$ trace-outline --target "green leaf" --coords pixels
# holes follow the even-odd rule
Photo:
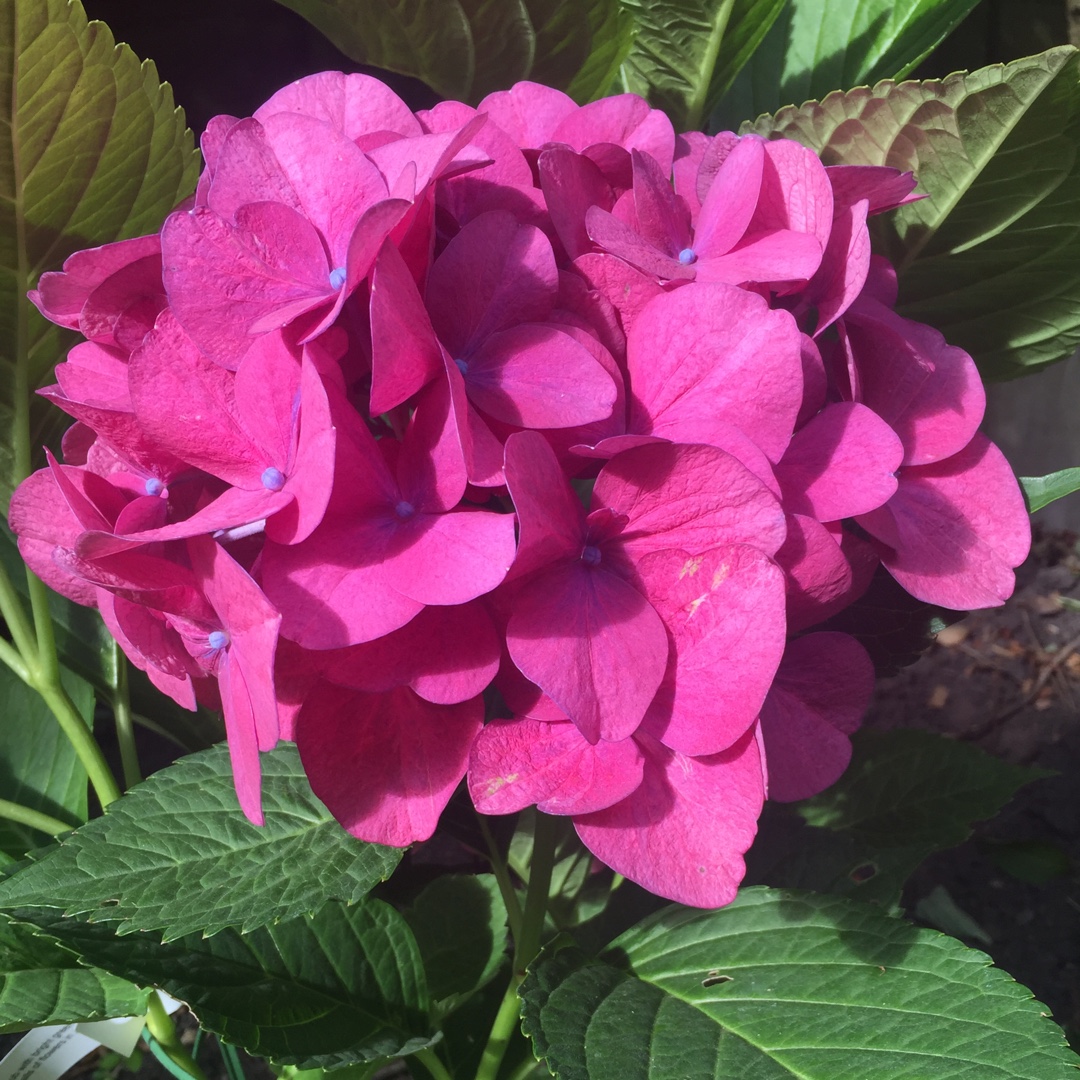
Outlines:
[[[0,775],[5,799],[60,819],[76,827],[87,817],[87,775],[59,724],[40,696],[6,667],[0,666]],[[0,818],[0,850],[17,858],[46,842],[48,838],[28,827]],[[61,682],[89,726],[94,713],[94,693],[90,685],[64,669]]]
[[[750,888],[729,906],[713,913],[670,907],[619,937],[598,960],[572,949],[541,955],[521,988],[524,1027],[558,1080],[644,1080],[651,1077],[828,1080],[977,1076],[981,1080],[1065,1080],[1079,1062],[1027,990],[990,965],[988,957],[934,931],[917,929],[874,908],[833,897]]]
[[[736,126],[741,119],[821,97],[838,89],[844,90],[885,79],[904,79],[971,12],[979,0],[910,0],[902,5],[889,0],[791,0],[744,69],[713,121],[714,129]]]
[[[877,218],[879,248],[897,265],[900,282],[899,312],[932,325],[973,356],[984,378],[1010,378],[1069,356],[1080,342],[1080,52],[1067,45],[1014,62],[924,83],[881,83],[873,88],[834,94],[800,109],[788,108],[747,127],[762,134],[796,138],[820,152],[826,163],[883,164],[914,171],[928,198],[901,208],[887,219]]]
[[[854,832],[869,842],[883,848],[927,844],[938,850],[953,847],[968,838],[973,823],[993,817],[1022,785],[1052,774],[1037,768],[1016,766],[989,755],[977,747],[928,732],[913,730],[882,732],[868,729],[858,732],[852,740],[856,749],[851,765],[839,781],[823,793],[800,804],[800,813],[811,826]]]
[[[71,421],[41,400],[29,405],[29,393],[47,383],[69,336],[44,321],[24,298],[42,270],[57,269],[72,251],[156,230],[164,216],[194,187],[199,163],[181,111],[175,108],[169,87],[160,85],[154,65],[140,62],[127,45],[117,46],[104,23],[88,23],[79,0],[9,0],[0,19],[0,109],[6,134],[0,141],[0,356],[3,391],[0,404],[0,496],[5,506],[24,464],[22,454],[51,440]],[[30,406],[29,431],[23,426]]]
[[[586,0],[586,5],[564,4],[564,8],[584,9],[588,12],[590,49],[584,63],[566,86],[566,92],[578,102],[583,104],[611,93],[621,67],[632,47],[636,30],[636,24],[630,13],[623,8],[618,0]],[[538,41],[537,66],[543,55]]]
[[[12,924],[0,918],[0,1034],[22,1031],[37,1026],[99,1020],[145,1013],[149,991],[99,969],[81,967],[73,954],[62,948],[53,940],[37,934],[24,925]]]
[[[430,992],[440,1015],[448,1014],[494,977],[505,959],[507,942],[506,911],[494,875],[448,875],[438,878],[424,889],[404,914],[413,932],[422,955]]]
[[[677,131],[698,128],[709,112],[713,75],[717,67],[722,42],[733,12],[734,0],[621,0],[634,17],[637,25],[634,43],[623,65],[623,77],[627,90],[641,95],[668,114]]]
[[[585,4],[567,3],[562,0],[523,0],[535,36],[534,53],[528,76],[530,80],[549,86],[567,87],[589,57],[592,38],[592,18],[603,18],[603,10],[615,7],[614,0]],[[495,89],[507,89],[504,85]]]
[[[1040,477],[1020,477],[1019,479],[1027,504],[1029,512],[1033,513],[1061,498],[1080,490],[1080,468],[1070,468]]]
[[[420,953],[407,923],[389,904],[369,899],[352,906],[329,902],[313,916],[304,916],[244,933],[231,927],[209,938],[194,934],[162,944],[158,935],[141,932],[117,938],[110,927],[61,916],[42,908],[31,920],[91,964],[138,983],[157,985],[191,1006],[202,1026],[250,1052],[304,1068],[328,1068],[410,1053],[429,1045],[436,1038],[428,1018],[429,999]]]
[[[119,935],[138,930],[159,931],[166,940],[197,932],[210,935],[232,926],[242,931],[316,910],[327,899],[357,902],[394,870],[402,851],[359,841],[347,835],[312,793],[294,746],[284,745],[262,756],[265,826],[257,827],[246,821],[237,804],[227,750],[223,745],[185,758],[134,788],[95,819],[0,884],[0,908],[47,909],[111,924]]]

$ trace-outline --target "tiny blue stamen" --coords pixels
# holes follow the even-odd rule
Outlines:
[[[280,491],[286,482],[286,478],[281,471],[274,467],[270,466],[264,470],[261,479],[263,486],[270,491]]]
[[[208,635],[208,643],[211,649],[216,651],[226,647],[230,641],[229,635],[225,631],[215,630]]]
[[[164,489],[164,484],[158,478],[152,477],[145,480],[144,489],[147,495],[152,496],[159,496]]]
[[[395,512],[399,518],[405,519],[409,518],[415,514],[415,508],[409,501],[402,500],[395,505]]]
[[[344,267],[337,267],[330,272],[329,279],[331,288],[338,289],[343,286],[347,278],[347,269]]]
[[[458,368],[462,375],[467,375],[469,366],[468,362],[462,359],[456,358],[453,361]]]
[[[678,254],[678,261],[683,265],[691,265],[697,261],[697,256],[692,248],[683,248]]]
[[[601,562],[601,552],[598,546],[592,545],[587,545],[582,549],[581,559],[586,565],[595,566]]]

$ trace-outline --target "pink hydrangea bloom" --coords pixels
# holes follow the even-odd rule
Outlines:
[[[372,77],[329,72],[296,81],[247,118],[215,117],[201,140],[206,165],[195,194],[152,235],[75,254],[30,295],[46,318],[84,334],[43,394],[75,417],[62,452],[14,492],[9,519],[27,563],[65,597],[97,607],[129,658],[179,704],[223,709],[240,807],[261,822],[259,753],[293,739],[314,790],[353,835],[398,846],[427,839],[462,781],[483,814],[538,809],[568,818],[594,856],[657,894],[711,907],[734,897],[764,798],[803,799],[839,777],[872,685],[873,667],[858,641],[820,626],[860,598],[880,565],[916,598],[955,607],[1002,602],[1030,537],[1020,490],[999,451],[977,431],[985,400],[972,359],[931,329],[896,315],[896,274],[871,251],[867,217],[912,199],[913,177],[883,168],[828,166],[793,141],[675,132],[665,115],[629,93],[580,107],[562,92],[523,82],[472,107],[450,101],[418,114]]]

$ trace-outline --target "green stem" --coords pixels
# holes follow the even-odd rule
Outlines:
[[[75,826],[44,813],[4,799],[0,799],[0,817],[53,836],[69,831]]]
[[[32,677],[36,677],[37,667],[37,648],[35,635],[22,601],[4,567],[0,565],[0,613],[6,623],[15,646],[22,658]]]
[[[145,1025],[151,1034],[173,1063],[196,1080],[207,1080],[206,1076],[180,1041],[175,1028],[158,994],[155,992],[150,995]]]
[[[65,690],[58,682],[51,684],[39,685],[31,683],[38,691],[58,721],[65,735],[71,743],[79,760],[85,769],[102,808],[119,799],[121,792],[102,752],[92,733]]]
[[[436,1053],[430,1047],[416,1052],[414,1056],[423,1064],[434,1080],[452,1080],[450,1073]]]
[[[525,977],[526,968],[539,952],[546,915],[557,837],[556,820],[536,810],[532,854],[526,898],[520,933],[516,938],[511,978],[495,1019],[476,1074],[476,1080],[495,1080],[503,1059],[519,1020],[520,1007],[518,990]]]
[[[539,1068],[540,1063],[534,1059],[526,1059],[511,1073],[507,1080],[525,1080],[528,1076]]]
[[[0,660],[14,672],[24,683],[28,683],[30,678],[30,672],[19,652],[5,639],[0,638]]]
[[[47,586],[27,567],[26,576],[37,641],[38,677],[41,682],[59,685],[60,675],[60,668],[51,613],[49,609],[49,599]]]
[[[517,893],[510,878],[506,861],[502,858],[484,815],[477,814],[481,832],[488,848],[489,858],[507,913],[507,920],[512,938],[515,942],[520,938],[522,914]]]
[[[116,688],[112,696],[112,705],[121,758],[125,790],[141,782],[142,778],[134,735],[134,727],[130,702],[127,659],[117,647],[116,652]]]

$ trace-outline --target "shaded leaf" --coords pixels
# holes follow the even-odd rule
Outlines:
[[[989,965],[989,958],[933,931],[921,930],[870,907],[834,897],[748,888],[728,907],[712,913],[671,907],[620,936],[598,960],[570,948],[540,955],[522,987],[524,1027],[558,1080],[643,1080],[647,1077],[838,1080],[955,1076],[1025,1080],[1064,1080],[1079,1063],[1028,991]]]
[[[63,949],[53,940],[34,933],[27,927],[0,920],[0,1034],[22,1031],[32,1027],[90,1021],[143,1014],[146,1010],[149,991],[99,969],[82,967],[70,951]]]
[[[74,828],[87,819],[87,774],[56,719],[38,693],[27,686],[7,666],[0,666],[0,788],[3,798],[68,822]],[[48,841],[48,837],[31,828],[0,818],[0,849],[11,856],[18,857]],[[77,709],[89,725],[93,717],[95,697],[91,686],[64,669],[61,674],[63,684]]]
[[[581,105],[614,92],[614,83],[633,44],[636,25],[630,13],[624,9],[618,0],[588,0],[585,5],[563,5],[576,10],[587,10],[589,20],[590,50],[583,64],[565,88],[567,93]],[[542,56],[538,43],[537,57]]]
[[[930,324],[973,355],[985,379],[1009,378],[1066,357],[1080,344],[1080,52],[1065,45],[1006,65],[921,83],[888,84],[828,95],[822,102],[782,110],[745,127],[763,134],[796,138],[820,152],[826,163],[883,164],[914,172],[929,198],[907,205],[885,220],[877,218],[879,247],[897,266],[900,282],[899,312],[906,316]]]
[[[979,0],[912,0],[900,5],[888,0],[790,0],[730,90],[730,94],[712,120],[714,129],[734,127],[744,118],[775,111],[782,106],[819,99],[836,90],[844,90],[885,79],[903,79],[973,10]]]
[[[405,920],[386,903],[368,899],[350,907],[330,902],[316,913],[243,933],[231,927],[209,938],[194,934],[162,944],[158,935],[143,932],[117,937],[111,927],[63,917],[47,908],[34,912],[32,921],[91,964],[137,982],[159,986],[191,1006],[202,1026],[250,1052],[304,1068],[334,1067],[409,1053],[431,1044],[434,1037],[427,1015],[429,1002],[419,950]]]
[[[316,910],[327,899],[356,902],[395,869],[402,851],[358,841],[347,834],[312,793],[294,745],[284,745],[262,757],[265,827],[248,823],[237,803],[227,749],[223,746],[186,757],[129,791],[100,817],[36,857],[36,861],[0,883],[0,907],[87,916],[90,921],[109,923],[119,935],[138,930],[159,931],[166,940],[197,932],[211,935],[231,926],[243,931]]]
[[[972,823],[993,817],[1023,785],[1050,774],[1042,769],[1012,765],[974,746],[928,732],[914,730],[878,731],[866,728],[853,736],[854,753],[851,765],[839,781],[823,793],[799,804],[800,813],[811,826],[849,831],[882,848],[927,844],[938,850],[961,844],[970,835]]]
[[[28,431],[16,423],[16,391],[26,394],[45,384],[71,337],[43,320],[23,297],[42,271],[58,268],[72,251],[156,230],[164,217],[195,185],[199,162],[181,111],[174,107],[170,87],[161,85],[152,62],[141,63],[126,44],[117,46],[104,23],[88,23],[79,0],[9,0],[0,19],[0,112],[5,118],[5,136],[0,141],[0,359],[5,390],[0,395],[0,492],[5,507],[21,470],[15,451],[17,441],[34,448],[53,440],[71,421],[43,401],[33,401]],[[16,380],[17,368],[26,378]]]
[[[1018,477],[1030,513],[1034,513],[1058,499],[1080,490],[1080,468],[1070,468],[1040,477]]]
[[[445,1016],[494,977],[505,959],[507,941],[506,912],[494,875],[448,875],[438,878],[424,889],[404,914],[414,934],[423,959],[430,993],[440,1013]]]

